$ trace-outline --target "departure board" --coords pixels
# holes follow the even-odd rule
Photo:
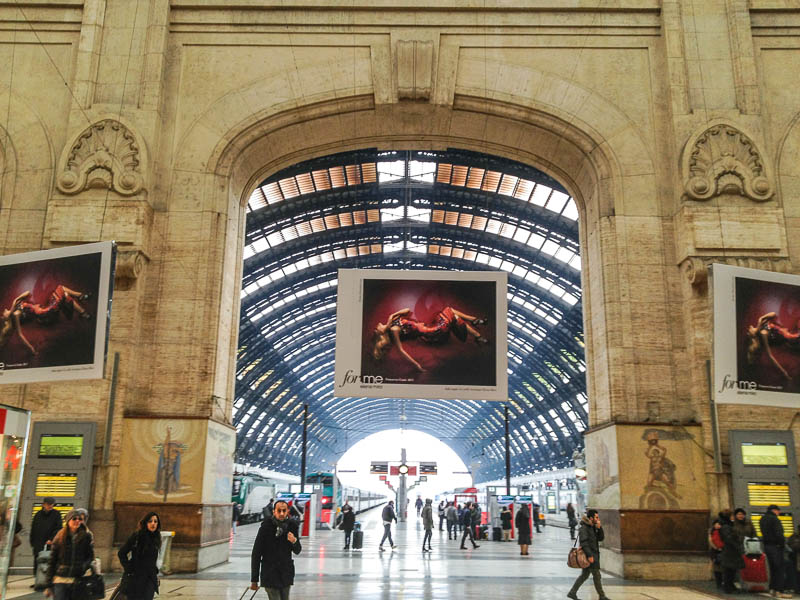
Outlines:
[[[746,442],[741,445],[742,462],[744,466],[788,466],[788,461],[787,450],[786,445],[782,443],[766,444],[759,444]]]
[[[54,510],[57,510],[61,514],[62,522],[65,518],[67,513],[71,511],[74,507],[74,504],[68,503],[58,503],[54,505]],[[38,512],[42,509],[42,503],[34,503],[32,509],[31,519]]]
[[[791,536],[794,532],[794,527],[792,514],[782,514],[778,517],[783,527],[784,533],[787,538]],[[755,528],[757,537],[761,537],[760,522],[760,518],[757,514],[752,516],[752,522]]]
[[[77,473],[38,473],[36,477],[36,481],[35,496],[70,497],[74,497],[77,489]]]
[[[83,434],[42,434],[40,440],[40,444],[38,457],[47,459],[54,458],[81,458],[83,449]]]
[[[791,506],[790,488],[788,483],[778,482],[762,483],[748,483],[747,487],[749,504],[752,506],[767,506],[771,505],[784,506]]]

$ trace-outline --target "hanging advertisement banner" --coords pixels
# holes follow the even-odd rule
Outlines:
[[[800,276],[718,264],[712,266],[714,303],[714,394],[717,403],[751,404],[769,406],[800,407]]]
[[[334,395],[340,397],[373,397],[490,400],[507,401],[507,274],[503,272],[452,272],[442,271],[352,270],[341,269],[339,273],[338,288]]]
[[[97,243],[0,257],[0,383],[25,383],[80,379],[98,379],[103,377],[112,286],[115,249],[114,242]]]

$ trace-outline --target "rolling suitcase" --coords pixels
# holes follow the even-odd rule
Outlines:
[[[48,546],[46,549],[42,551],[37,555],[34,585],[34,590],[43,590],[47,587],[49,563],[51,556],[51,551]]]
[[[354,550],[358,549],[362,549],[363,545],[363,531],[359,530],[354,530],[352,533],[352,547]]]
[[[502,531],[501,527],[493,527],[492,532],[492,540],[495,541],[501,541],[502,539]]]
[[[740,572],[740,577],[743,589],[748,592],[769,592],[769,570],[766,555],[762,553],[758,555],[743,555],[745,566]]]

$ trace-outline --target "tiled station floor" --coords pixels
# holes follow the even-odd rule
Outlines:
[[[321,531],[312,539],[302,539],[303,551],[295,560],[297,574],[291,595],[294,600],[306,599],[403,600],[420,599],[487,600],[495,598],[506,600],[552,600],[564,598],[579,571],[566,567],[565,558],[571,544],[567,530],[556,527],[545,527],[542,534],[535,534],[530,557],[521,557],[516,543],[481,541],[478,549],[461,551],[457,541],[448,541],[446,532],[434,531],[432,553],[422,555],[421,549],[422,531],[421,521],[414,516],[394,530],[397,550],[379,552],[377,546],[383,532],[379,508],[358,516],[365,533],[364,549],[360,551],[344,551],[342,531]],[[232,543],[231,562],[191,575],[175,575],[163,578],[160,597],[187,600],[212,599],[237,600],[250,582],[250,550],[259,525],[241,526]],[[606,595],[613,600],[698,600],[727,597],[715,592],[708,582],[648,584],[626,581],[603,574]],[[14,577],[7,597],[27,600],[44,596],[30,591],[31,578]],[[598,598],[589,579],[579,593],[580,599],[591,600]],[[760,598],[768,595],[738,594],[729,598]],[[255,597],[266,600],[263,589]],[[248,592],[244,600],[249,600],[252,592]]]

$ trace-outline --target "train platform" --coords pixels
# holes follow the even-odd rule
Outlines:
[[[291,598],[373,600],[417,599],[424,600],[481,600],[499,596],[507,600],[563,600],[579,572],[566,566],[566,557],[571,544],[567,529],[546,526],[540,535],[535,533],[529,557],[521,557],[516,543],[479,541],[479,549],[459,550],[459,541],[448,541],[446,531],[434,530],[431,553],[421,553],[422,522],[413,513],[406,522],[392,528],[397,550],[378,551],[378,545],[383,532],[379,507],[358,516],[364,531],[364,548],[359,551],[343,551],[343,533],[339,531],[319,531],[313,539],[302,538],[303,550],[295,559],[296,575]],[[180,574],[162,578],[160,599],[201,600],[238,600],[250,582],[250,552],[259,524],[240,526],[232,540],[231,561],[196,574]],[[728,597],[714,591],[712,582],[683,582],[645,583],[623,580],[604,573],[603,579],[607,596],[613,600],[703,600]],[[27,600],[44,596],[30,591],[31,578],[16,577],[11,583],[8,598]],[[579,599],[595,600],[597,596],[589,579],[579,593]],[[767,595],[738,594],[729,598],[759,598]],[[266,595],[262,588],[255,597],[264,600]]]

